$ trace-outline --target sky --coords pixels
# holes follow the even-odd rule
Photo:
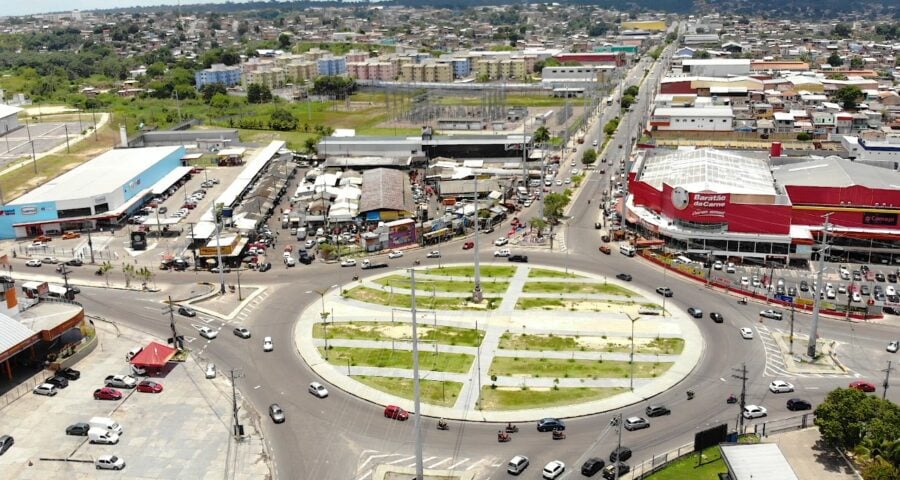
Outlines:
[[[176,5],[178,0],[0,0],[0,16],[10,16],[67,11],[74,9],[84,10],[118,8],[123,7],[167,5]],[[228,0],[182,0],[182,4],[217,3],[224,3]],[[235,3],[239,3],[243,0],[231,0]]]

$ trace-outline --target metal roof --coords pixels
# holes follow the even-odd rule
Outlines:
[[[402,171],[384,168],[376,168],[363,173],[362,193],[359,206],[359,212],[363,213],[382,209],[404,211],[411,213],[415,212],[415,207],[412,197],[411,189],[407,175]]]
[[[0,355],[2,355],[10,349],[31,337],[36,333],[15,319],[2,314],[0,314]]]
[[[880,167],[855,162],[834,156],[804,162],[782,165],[774,167],[772,172],[779,184],[786,186],[811,186],[834,187],[846,187],[857,185],[875,189],[900,190],[900,172]]]
[[[179,146],[165,146],[163,147],[154,147],[119,149],[108,151],[60,176],[50,180],[39,187],[11,202],[10,205],[21,205],[44,202],[86,199],[109,194],[125,185],[168,156],[183,148]],[[137,189],[141,185],[136,185],[132,188]]]
[[[6,105],[0,104],[0,118],[4,118],[15,115],[24,110],[22,108]]]
[[[674,187],[682,187],[691,192],[711,191],[719,193],[777,195],[767,161],[761,158],[715,149],[703,148],[691,150],[680,150],[673,153],[648,157],[644,164],[639,180],[649,184],[661,190],[663,182]]]
[[[749,480],[753,479],[778,480],[799,480],[776,443],[761,443],[759,444],[744,444],[720,445],[721,453],[733,480]]]
[[[653,111],[655,116],[695,117],[721,117],[730,118],[734,116],[733,111],[730,107],[658,107]]]

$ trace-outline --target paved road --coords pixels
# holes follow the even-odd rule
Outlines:
[[[266,273],[248,272],[242,276],[242,283],[265,285],[269,296],[245,316],[254,338],[245,341],[230,335],[227,322],[212,321],[227,328],[202,353],[223,368],[236,367],[244,373],[237,383],[246,398],[261,412],[276,400],[287,411],[288,421],[278,426],[264,421],[264,432],[274,451],[278,478],[370,479],[372,467],[379,462],[404,466],[412,463],[412,422],[393,422],[383,418],[380,407],[333,389],[328,399],[319,400],[306,393],[307,382],[317,379],[289,343],[297,316],[306,305],[319,300],[318,294],[305,292],[325,286],[346,283],[357,270],[317,264],[290,269],[276,268]],[[660,285],[670,286],[676,294],[666,306],[677,310],[696,305],[706,311],[720,311],[725,317],[724,324],[715,324],[705,318],[697,321],[707,344],[700,364],[679,386],[652,400],[669,404],[674,414],[653,420],[651,429],[623,433],[623,443],[635,449],[637,461],[692,440],[696,431],[721,422],[735,423],[738,408],[724,404],[726,395],[740,391],[740,382],[731,377],[743,363],[748,369],[748,403],[759,403],[769,408],[770,420],[794,415],[784,409],[785,396],[770,395],[766,387],[773,378],[764,374],[773,361],[760,340],[745,341],[737,334],[740,326],[753,326],[761,337],[768,331],[788,328],[788,321],[758,320],[759,305],[740,306],[733,298],[669,274],[642,261],[614,253],[608,256],[596,251],[600,233],[593,229],[597,205],[587,205],[588,198],[597,198],[606,177],[593,178],[573,206],[566,253],[529,251],[530,262],[614,275],[619,272],[632,273],[635,283],[649,291]],[[478,470],[480,478],[507,478],[502,466],[514,454],[530,455],[535,468],[552,459],[562,459],[573,468],[590,455],[606,456],[615,444],[615,433],[607,425],[614,412],[569,420],[568,439],[557,443],[527,424],[511,443],[499,444],[495,441],[496,425],[451,423],[450,432],[436,432],[432,418],[425,421],[427,466]],[[877,324],[855,324],[827,319],[821,323],[822,335],[840,340],[839,353],[854,374],[877,382],[889,354],[884,352],[884,338],[896,334],[896,326]],[[168,322],[159,312],[158,295],[86,287],[80,298],[89,312],[113,318],[164,338],[168,336]],[[818,403],[832,387],[846,385],[851,377],[806,376],[791,378],[801,396]],[[205,273],[164,273],[156,280],[160,283],[206,280],[217,284],[216,276]],[[461,251],[462,240],[442,245],[443,262],[470,261],[472,251]],[[612,143],[628,141],[641,120],[630,115]],[[392,268],[409,267],[417,257],[425,264],[438,263],[413,253],[390,262]],[[632,112],[646,112],[650,92],[644,87]],[[265,354],[260,346],[262,336],[273,336],[276,351]],[[809,317],[798,313],[794,328],[808,329]],[[622,409],[625,416],[641,413],[643,403]],[[90,269],[79,269],[72,277],[93,280]],[[619,162],[628,148],[613,149],[610,157]],[[687,401],[683,392],[689,388],[699,392],[695,400]],[[661,67],[650,73],[646,85],[656,83]],[[483,263],[495,261],[487,248],[481,255]],[[900,395],[895,388],[888,397],[900,401]]]

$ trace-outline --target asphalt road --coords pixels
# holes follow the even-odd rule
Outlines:
[[[268,273],[247,272],[242,282],[268,285],[271,295],[251,313],[252,339],[244,340],[231,335],[229,323],[215,341],[195,340],[191,347],[218,365],[220,373],[236,367],[241,373],[236,383],[245,397],[260,413],[266,438],[274,451],[277,478],[365,478],[357,469],[364,456],[407,459],[397,464],[408,464],[413,453],[413,422],[398,422],[384,419],[381,408],[331,387],[328,399],[317,399],[305,391],[309,382],[317,379],[289,343],[296,318],[304,307],[317,300],[319,295],[305,291],[345,282],[357,271],[318,263],[289,269],[276,267]],[[703,356],[695,370],[677,387],[651,400],[671,407],[673,415],[652,419],[650,429],[623,433],[623,443],[636,451],[632,464],[693,440],[694,432],[725,421],[734,426],[739,407],[724,403],[729,393],[740,393],[740,381],[732,377],[743,363],[748,370],[747,401],[768,407],[770,420],[796,415],[784,408],[785,399],[795,396],[819,403],[831,388],[847,385],[849,377],[788,377],[798,390],[795,394],[769,394],[766,385],[777,377],[763,376],[769,361],[760,339],[744,340],[737,334],[740,327],[787,329],[788,321],[758,320],[759,304],[739,305],[733,298],[679,278],[647,263],[617,254],[604,255],[597,251],[600,233],[592,227],[597,215],[597,203],[587,204],[589,198],[596,199],[608,181],[595,170],[574,206],[566,252],[527,252],[532,263],[579,269],[612,276],[619,272],[632,273],[635,283],[650,291],[663,284],[674,289],[674,297],[666,300],[668,309],[683,310],[690,306],[724,314],[725,322],[718,325],[706,318],[696,320],[706,341]],[[548,434],[538,434],[532,425],[520,425],[522,431],[509,443],[496,443],[497,424],[451,423],[449,432],[436,431],[434,419],[425,419],[425,457],[452,457],[442,468],[458,462],[488,472],[477,478],[506,478],[505,462],[515,454],[525,454],[533,460],[527,476],[532,478],[547,461],[561,459],[569,466],[565,477],[574,477],[581,462],[590,456],[608,457],[618,438],[608,422],[617,411],[568,420],[567,440],[554,442]],[[889,354],[884,351],[885,338],[896,335],[896,326],[852,323],[826,319],[820,323],[821,336],[838,339],[841,360],[862,377],[879,383]],[[86,287],[79,298],[88,312],[114,319],[164,338],[169,336],[168,318],[161,314],[160,296]],[[651,88],[662,70],[659,66],[649,75],[638,101],[613,141],[609,160],[621,162],[628,148],[617,149],[617,143],[626,144],[646,116]],[[462,240],[441,245],[442,262],[471,261],[473,251],[462,251]],[[276,426],[265,418],[267,406],[276,401],[286,410],[287,422]],[[423,250],[389,262],[392,268],[407,268],[417,258],[425,265],[437,262],[425,259]],[[621,409],[624,416],[642,415],[646,402]],[[275,338],[275,351],[265,354],[260,343],[263,335]],[[797,314],[795,324],[797,332],[809,329],[809,315]],[[493,263],[492,247],[484,247],[481,256],[483,264]],[[91,278],[92,269],[78,269],[71,278]],[[597,122],[584,145],[596,138],[604,122]],[[197,277],[217,284],[216,276],[202,272]],[[690,388],[698,393],[690,402],[684,394]],[[185,283],[196,281],[195,274],[184,273]],[[900,395],[895,388],[888,397],[898,402]]]

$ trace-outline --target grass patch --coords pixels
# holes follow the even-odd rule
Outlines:
[[[562,359],[499,357],[495,357],[490,368],[490,374],[502,376],[519,375],[525,375],[538,377],[613,378],[629,378],[631,366],[627,361],[605,361]],[[657,376],[668,370],[674,364],[670,362],[634,362],[634,378],[647,378]]]
[[[546,293],[589,294],[601,294],[621,296],[629,298],[636,296],[634,292],[623,287],[609,283],[567,283],[545,282],[529,282],[524,285],[523,290],[524,293]]]
[[[516,106],[533,107],[550,107],[565,106],[566,99],[547,95],[537,94],[506,94],[506,105],[512,107]],[[481,106],[483,101],[481,97],[452,95],[448,95],[440,98],[436,103],[443,105],[476,106]]]
[[[538,268],[533,268],[529,270],[528,278],[585,278],[585,277],[571,273],[566,273],[562,271]]]
[[[521,350],[574,351],[579,350],[580,346],[574,336],[542,335],[515,334],[507,332],[502,334],[500,340],[498,348],[512,350]]]
[[[539,298],[520,298],[517,302],[515,309],[521,310],[536,309],[551,309],[564,308],[564,303],[562,299]]]
[[[273,140],[281,140],[285,141],[290,149],[301,151],[304,149],[304,143],[307,138],[314,138],[317,134],[294,131],[289,131],[285,132],[262,130],[238,129],[239,137],[242,142],[266,144]]]
[[[683,338],[656,338],[647,344],[636,350],[639,353],[679,354],[681,354],[684,348],[685,342]]]
[[[356,134],[362,136],[368,135],[371,136],[416,136],[421,135],[421,128],[393,127],[372,127],[364,127],[356,130]]]
[[[337,366],[346,366],[348,362],[352,366],[362,366],[369,367],[413,369],[412,351],[406,350],[376,349],[340,347],[329,347],[328,361]],[[453,353],[435,353],[420,349],[419,356],[420,369],[456,373],[464,373],[468,371],[474,359],[472,355]],[[325,356],[324,348],[319,348],[320,355]]]
[[[720,447],[716,446],[702,450],[701,466],[697,467],[697,454],[692,454],[673,461],[657,472],[644,478],[655,480],[679,480],[683,479],[700,480],[719,480],[718,474],[727,472],[727,467],[721,459]],[[759,437],[754,434],[739,435],[738,444],[752,444],[759,443]]]
[[[441,292],[464,293],[471,293],[474,288],[474,282],[421,279],[416,281],[416,287],[417,291],[427,292],[432,290]],[[410,279],[403,275],[393,275],[375,280],[376,283],[397,288],[409,289],[411,285]],[[499,282],[493,280],[480,283],[484,293],[504,293],[508,288],[508,282]]]
[[[423,272],[429,275],[458,276],[469,277],[474,277],[474,266],[451,266],[447,267],[428,268]],[[480,268],[481,278],[508,278],[514,276],[517,267],[505,266],[482,265]]]
[[[500,298],[487,298],[480,304],[469,303],[470,298],[457,298],[437,297],[433,298],[418,296],[417,301],[417,307],[424,309],[451,310],[492,310],[500,306]],[[364,302],[396,307],[411,308],[411,295],[395,294],[366,287],[356,287],[344,292],[344,297]]]
[[[374,340],[379,341],[402,340],[408,340],[412,338],[412,328],[410,324],[406,323],[376,322],[354,322],[352,323],[329,323],[327,329],[328,339]],[[418,322],[420,340],[435,341],[440,344],[467,346],[478,346],[482,341],[484,334],[483,330],[468,329],[448,326],[439,326],[435,327],[426,323]],[[315,323],[313,330],[313,338],[325,338],[325,330],[321,323]]]
[[[498,388],[482,387],[480,399],[480,404],[483,410],[511,410],[558,406],[593,401],[610,397],[628,390],[624,388],[593,388],[581,387],[550,389],[531,389],[523,390],[519,388]]]
[[[446,381],[420,380],[420,397],[424,403],[449,407],[454,405],[462,387],[462,383]],[[410,400],[414,400],[414,387],[412,378],[361,376],[351,376],[354,380],[386,393]]]

